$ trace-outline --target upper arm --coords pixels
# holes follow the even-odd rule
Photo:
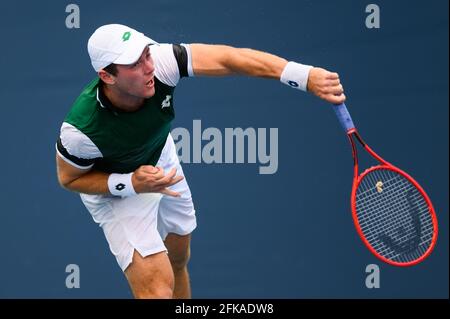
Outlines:
[[[57,169],[58,179],[63,186],[91,170],[94,165],[96,159],[102,157],[102,154],[92,140],[75,127],[68,123],[63,123],[61,129],[60,136],[56,144],[57,158]]]
[[[229,61],[230,55],[233,48],[228,46],[222,45],[193,44],[192,44],[190,46],[192,57],[192,65],[194,74],[199,75],[210,75],[215,76],[228,75],[233,73],[230,67],[227,62]]]

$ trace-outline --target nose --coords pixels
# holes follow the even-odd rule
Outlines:
[[[151,58],[144,60],[144,73],[146,74],[150,74],[154,72],[154,66],[152,58]]]

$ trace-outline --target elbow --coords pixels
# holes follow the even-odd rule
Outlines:
[[[60,187],[66,189],[67,191],[69,183],[69,182],[66,181],[59,178],[58,177],[58,182]]]
[[[74,181],[72,180],[71,180],[62,174],[57,174],[58,184],[59,182],[60,187],[61,187],[67,190],[71,190],[70,188],[70,184]]]

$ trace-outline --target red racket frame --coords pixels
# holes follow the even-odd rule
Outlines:
[[[376,257],[389,264],[402,267],[411,266],[418,264],[430,255],[437,241],[438,230],[438,226],[436,214],[430,199],[421,186],[409,175],[403,171],[386,161],[373,151],[363,140],[355,128],[348,130],[347,134],[352,148],[352,153],[354,161],[354,176],[351,197],[351,203],[352,217],[359,236],[367,247]],[[378,254],[365,237],[359,224],[356,212],[356,191],[364,176],[371,172],[380,169],[385,169],[393,171],[403,176],[414,185],[424,198],[428,206],[432,218],[432,222],[434,230],[431,245],[421,257],[409,262],[396,262],[388,259]],[[357,151],[353,136],[355,137],[368,153],[382,164],[367,169],[361,174],[358,173],[358,160]]]

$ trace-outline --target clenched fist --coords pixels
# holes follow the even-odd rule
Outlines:
[[[321,68],[312,68],[309,73],[307,88],[309,92],[310,92],[322,99],[334,104],[340,104],[344,102],[346,98],[344,94],[344,90],[342,85],[340,82],[338,73],[330,72]]]

